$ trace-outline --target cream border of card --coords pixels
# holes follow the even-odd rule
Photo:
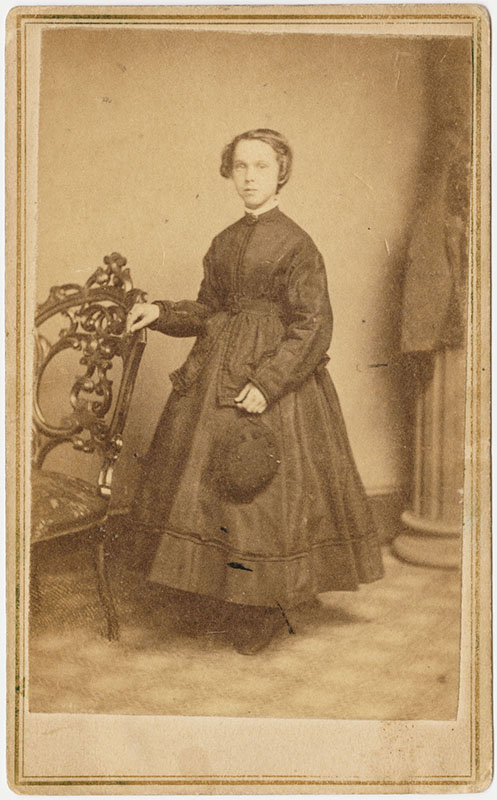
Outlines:
[[[490,21],[484,6],[460,5],[168,6],[30,6],[13,8],[7,19],[6,159],[7,203],[6,341],[7,407],[6,447],[7,451],[8,775],[12,790],[28,794],[228,794],[445,793],[482,791],[490,784],[492,771],[491,607],[490,480],[489,446],[490,428]],[[469,292],[465,503],[469,504],[464,538],[460,708],[456,721],[413,721],[258,719],[41,714],[29,714],[26,702],[26,464],[30,426],[29,351],[31,302],[28,250],[32,247],[27,226],[32,209],[26,199],[34,180],[35,148],[26,133],[37,109],[30,91],[30,76],[39,69],[36,40],[42,27],[132,25],[174,26],[187,23],[198,30],[208,23],[230,29],[252,30],[269,25],[280,31],[297,31],[310,24],[326,33],[347,29],[352,33],[458,33],[473,38],[473,190]],[[180,775],[174,772],[174,750],[195,740],[210,774],[197,774],[195,760]],[[94,775],[85,752],[103,752]]]

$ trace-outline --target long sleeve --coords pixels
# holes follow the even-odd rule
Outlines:
[[[325,358],[331,341],[332,327],[332,313],[329,299],[325,267],[320,253],[310,240],[300,245],[294,257],[286,288],[286,302],[289,320],[285,336],[273,355],[266,358],[249,378],[264,394],[268,402],[273,402],[306,379]]]
[[[168,335],[179,337],[190,337],[197,336],[202,333],[206,320],[220,309],[219,297],[215,287],[212,264],[211,248],[204,258],[204,275],[196,301],[183,300],[178,302],[166,301],[153,301],[159,308],[159,317],[149,328]]]

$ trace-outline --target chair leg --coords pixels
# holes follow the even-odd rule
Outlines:
[[[103,606],[107,624],[107,637],[109,641],[116,640],[119,638],[119,623],[110,586],[107,569],[105,555],[105,542],[103,538],[100,538],[95,547],[95,563],[98,593]]]

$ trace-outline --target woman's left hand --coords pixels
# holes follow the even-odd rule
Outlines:
[[[250,382],[249,381],[235,399],[235,402],[239,408],[242,408],[249,413],[256,413],[260,414],[264,412],[267,406],[267,402],[266,399],[262,393],[255,385]]]

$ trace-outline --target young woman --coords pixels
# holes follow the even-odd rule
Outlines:
[[[245,206],[245,215],[215,237],[204,260],[204,277],[196,300],[134,305],[127,322],[130,332],[146,326],[172,336],[197,337],[185,364],[171,375],[173,387],[148,454],[134,504],[134,519],[157,537],[150,564],[149,579],[178,590],[216,599],[229,618],[234,648],[247,655],[260,651],[284,624],[288,609],[325,591],[357,589],[359,583],[374,581],[382,576],[381,554],[368,503],[352,456],[338,400],[325,365],[332,332],[332,318],[323,259],[310,237],[277,207],[280,191],[290,177],[292,154],[286,138],[274,130],[256,129],[239,135],[223,150],[221,176],[231,179]]]

